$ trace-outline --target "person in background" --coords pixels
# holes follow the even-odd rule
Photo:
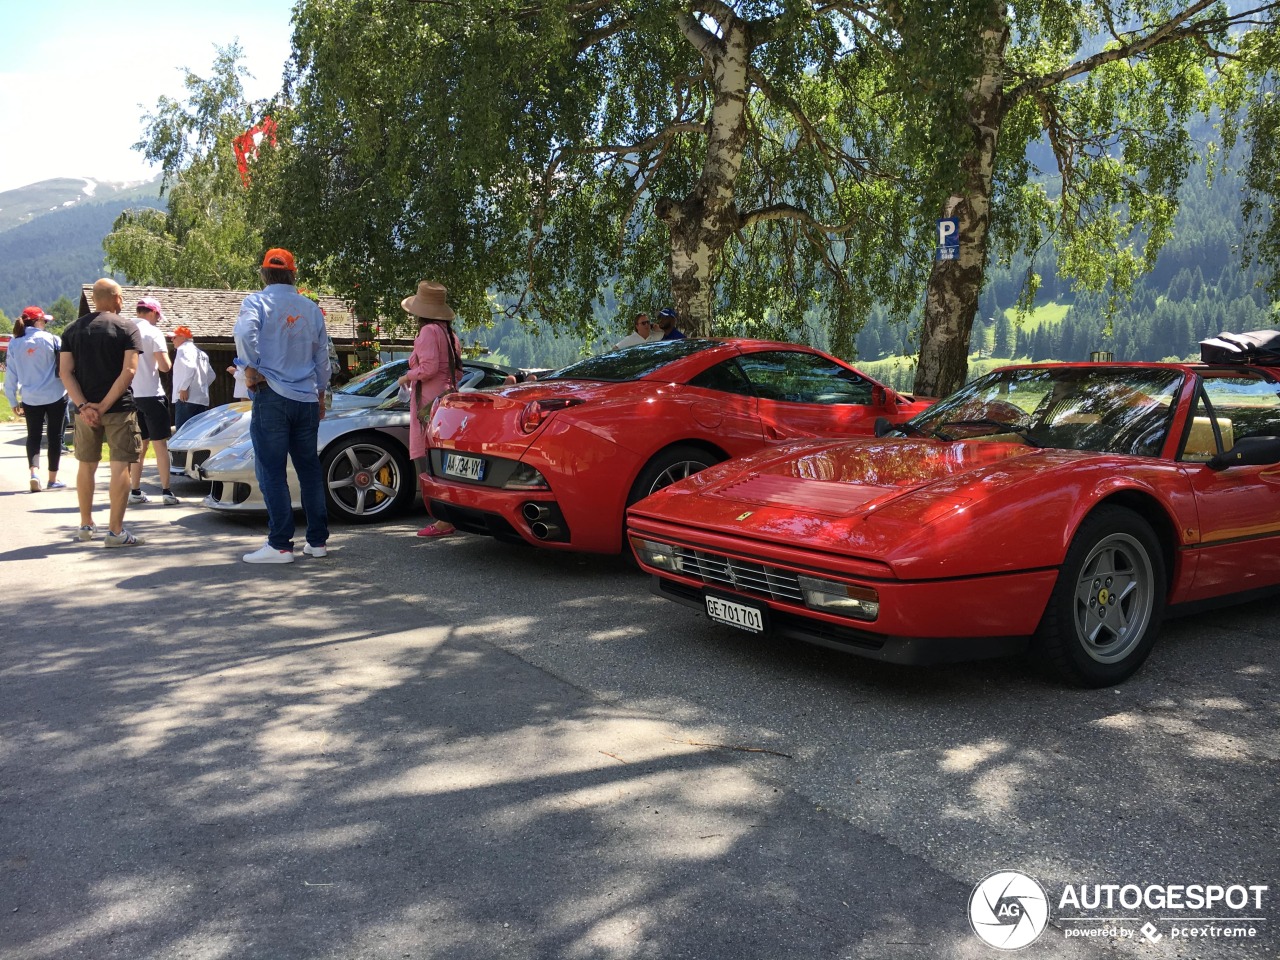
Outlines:
[[[172,398],[175,408],[175,428],[179,428],[192,417],[209,409],[209,390],[213,374],[208,355],[195,344],[190,328],[184,325],[176,327],[173,334],[175,351],[172,369]]]
[[[131,467],[132,486],[129,504],[143,504],[152,502],[141,490],[141,475],[149,444],[154,444],[163,504],[176,505],[181,502],[170,489],[170,459],[168,444],[172,431],[170,408],[166,400],[160,374],[171,371],[171,363],[165,338],[156,324],[165,322],[160,302],[154,298],[144,297],[136,303],[136,323],[144,344],[132,386],[143,443],[141,456]]]
[[[672,340],[683,339],[687,336],[677,327],[678,319],[677,313],[673,308],[667,307],[659,312],[657,322],[662,334],[660,340]]]
[[[614,344],[613,350],[619,350],[655,340],[661,339],[661,334],[653,329],[653,325],[647,313],[642,312],[636,314],[633,320],[633,332]]]
[[[410,409],[410,457],[416,461],[427,456],[426,432],[428,427],[421,417],[427,414],[436,398],[455,388],[462,371],[461,360],[461,345],[451,326],[455,313],[447,302],[447,289],[441,284],[421,280],[415,295],[402,301],[402,308],[418,320],[419,328],[408,363],[408,372],[399,379],[398,384],[411,390]],[[436,520],[416,533],[420,537],[437,537],[455,533],[455,526],[440,520]]]
[[[59,356],[61,379],[75,408],[75,455],[78,462],[77,491],[80,517],[79,540],[92,541],[98,530],[92,519],[92,504],[104,438],[108,445],[111,464],[109,530],[104,540],[105,548],[137,546],[144,541],[127,530],[123,523],[130,492],[130,466],[140,458],[142,445],[130,386],[144,345],[135,324],[118,315],[123,306],[123,295],[119,284],[107,277],[94,283],[92,295],[96,311],[74,321],[63,333],[63,349]]]
[[[59,377],[58,360],[61,341],[45,329],[52,317],[35,305],[24,308],[14,326],[8,352],[5,394],[15,414],[25,417],[27,428],[26,450],[30,475],[29,488],[32,493],[40,492],[39,463],[41,440],[47,424],[48,489],[63,489],[67,485],[57,480],[67,408],[67,393]]]
[[[320,308],[296,289],[297,267],[292,253],[280,247],[266,251],[260,271],[264,288],[244,298],[234,330],[239,362],[244,366],[246,383],[253,396],[250,428],[257,480],[268,512],[268,540],[263,546],[241,558],[252,565],[293,563],[294,513],[286,475],[287,461],[291,460],[299,483],[300,497],[307,523],[305,555],[320,558],[327,556],[327,508],[318,448],[318,427],[325,414],[324,398],[331,374],[327,332]]]

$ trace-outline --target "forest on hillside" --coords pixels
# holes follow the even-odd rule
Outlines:
[[[78,302],[81,284],[99,279],[104,273],[103,237],[110,231],[115,220],[123,210],[140,205],[138,198],[81,204],[41,216],[0,233],[0,308],[8,318],[17,316],[26,305],[35,304],[47,307],[62,295]]]

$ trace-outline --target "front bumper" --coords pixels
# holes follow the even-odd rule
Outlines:
[[[206,447],[197,444],[190,447],[185,446],[179,447],[170,446],[171,468],[172,473],[189,477],[193,479],[203,479],[197,468],[208,459],[214,451]]]
[[[763,611],[768,631],[883,661],[910,664],[941,663],[1008,655],[1024,650],[1039,624],[1059,572],[1054,568],[925,581],[896,580],[888,564],[829,554],[795,545],[761,544],[636,517],[630,535],[672,547],[679,557],[679,570],[656,568],[638,557],[642,569],[654,576],[652,591],[658,596],[705,611],[707,594],[738,601]],[[879,607],[874,620],[865,620],[808,606],[796,577],[821,578],[874,592]]]
[[[770,612],[770,630],[774,634],[884,662],[906,665],[928,665],[1012,656],[1026,651],[1030,636],[984,637],[920,637],[890,636],[814,618],[794,611],[774,608]],[[706,607],[704,589],[654,575],[651,579],[650,591],[655,595],[704,612]]]

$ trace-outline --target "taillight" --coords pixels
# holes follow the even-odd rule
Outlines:
[[[519,422],[521,430],[526,433],[533,433],[550,413],[581,404],[583,400],[575,398],[552,398],[528,402],[522,411]]]

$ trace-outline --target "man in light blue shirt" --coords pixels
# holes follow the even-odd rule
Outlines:
[[[237,350],[252,397],[250,432],[254,452],[256,477],[267,508],[269,533],[266,545],[242,558],[251,564],[293,563],[294,520],[286,473],[287,461],[292,460],[307,524],[305,556],[325,557],[328,533],[326,501],[317,446],[318,421],[324,416],[324,397],[331,373],[324,317],[317,305],[296,290],[296,261],[288,250],[276,248],[267,251],[260,271],[265,289],[245,297],[234,330]]]

